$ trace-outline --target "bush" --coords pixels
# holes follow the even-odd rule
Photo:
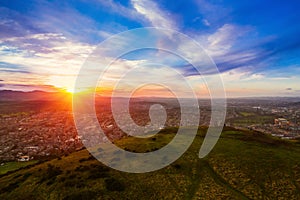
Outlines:
[[[124,191],[125,189],[125,188],[124,184],[120,182],[120,181],[114,178],[109,178],[105,180],[105,185],[107,190],[112,191]]]
[[[81,165],[77,167],[76,166],[75,171],[83,172],[89,170],[89,166],[85,166]]]
[[[9,185],[5,187],[0,190],[0,193],[9,192],[10,192],[19,187],[19,183],[17,182],[13,182],[15,183],[10,183]]]
[[[55,179],[56,177],[57,176],[61,174],[62,173],[62,169],[61,171],[60,167],[55,167],[54,165],[50,164],[47,165],[47,170],[45,175],[42,179],[41,181],[45,181],[47,179]]]
[[[75,179],[76,178],[76,174],[70,174],[68,178],[71,179]]]
[[[54,182],[55,184],[55,182],[54,178],[50,179],[46,184],[48,186],[52,185]]]
[[[95,158],[90,154],[88,158],[82,158],[78,161],[81,163],[86,161],[95,160]]]
[[[63,182],[66,181],[66,177],[61,177],[59,180],[59,182]]]
[[[85,185],[83,181],[76,179],[74,180],[66,180],[64,184],[65,186],[66,187],[76,188],[74,187],[78,188],[83,188]]]
[[[50,164],[48,164],[47,167],[46,174],[43,174],[42,176],[42,180],[41,178],[40,183],[45,182],[43,181],[50,180],[47,183],[47,185],[51,185],[53,183],[57,176],[61,174],[62,173],[62,169],[61,171],[60,167],[55,167],[54,165]]]
[[[179,169],[181,169],[181,166],[179,164],[175,164],[174,166],[173,164],[174,168]]]
[[[18,174],[14,176],[15,179],[21,176],[21,174]]]
[[[79,192],[73,193],[69,195],[62,199],[65,200],[92,200],[97,198],[97,193],[93,191],[83,191]]]
[[[91,173],[88,177],[88,179],[92,179],[93,181],[93,179],[104,178],[108,177],[108,174],[105,172],[98,171]]]
[[[92,164],[94,165],[91,165],[90,171],[89,169],[90,174],[88,178],[91,179],[95,179],[108,177],[108,173],[107,173],[109,170],[109,168],[101,165]]]
[[[156,147],[154,149],[153,147],[151,151],[156,151],[160,149]]]
[[[32,174],[28,172],[23,175],[23,179],[25,179],[25,180],[32,175]]]
[[[61,171],[60,167],[55,167],[54,165],[48,164],[47,169],[48,178],[56,177],[57,176],[61,174],[62,173],[62,169]]]

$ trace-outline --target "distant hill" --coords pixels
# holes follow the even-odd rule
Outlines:
[[[201,128],[194,142],[186,153],[179,159],[171,165],[155,172],[140,174],[132,174],[120,172],[106,167],[93,158],[85,149],[61,158],[56,159],[19,170],[19,171],[0,176],[0,199],[101,199],[239,199],[300,199],[300,144],[296,141],[284,141],[275,139],[263,134],[247,131],[240,131],[226,127],[218,143],[209,156],[203,159],[198,159],[198,152],[205,134],[205,128]],[[130,137],[119,140],[115,144],[130,151],[139,152],[152,151],[163,146],[171,140],[177,130],[173,128],[164,130],[153,138],[141,139]]]
[[[37,91],[39,90],[26,92],[21,91],[5,90],[0,90],[0,101],[28,101],[43,100],[52,101],[59,100],[67,98],[70,98],[71,95],[67,93],[61,92],[53,92]]]
[[[20,91],[2,90],[0,93],[0,114],[8,114],[24,112],[32,112],[44,110],[49,110],[53,111],[58,110],[71,110],[72,102],[72,97],[70,94],[61,92],[48,92],[40,91],[24,92]]]

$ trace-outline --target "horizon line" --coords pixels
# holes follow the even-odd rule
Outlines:
[[[52,94],[57,93],[66,93],[72,96],[75,95],[71,93],[66,91],[66,90],[49,91],[41,90],[31,90],[27,91],[21,90],[17,90],[3,89],[5,90],[0,90],[0,92],[12,92],[29,93],[40,92]],[[300,100],[300,97],[298,96],[276,96],[271,95],[269,96],[228,96],[224,99],[234,99],[249,98],[299,98]],[[162,96],[131,96],[130,98],[136,99],[139,98],[159,98],[164,99],[162,98],[172,99],[176,99],[176,97]],[[98,97],[109,98],[113,98],[108,95],[104,95],[98,94],[99,95]],[[196,99],[206,99],[208,100],[212,98],[208,97],[199,97]],[[178,99],[191,99],[191,97],[181,97]],[[114,98],[126,98],[128,97],[120,96],[115,96]],[[215,99],[223,99],[223,98],[218,97]]]

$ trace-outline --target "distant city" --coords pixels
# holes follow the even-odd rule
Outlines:
[[[82,142],[87,139],[93,140],[93,138],[83,138],[77,134],[70,105],[66,106],[50,101],[32,100],[30,101],[2,101],[0,119],[1,126],[0,133],[0,159],[2,162],[7,161],[26,161],[40,159],[45,159],[67,155],[73,152],[84,148]],[[300,140],[300,113],[299,111],[300,99],[294,98],[241,98],[237,99],[228,99],[227,106],[227,114],[224,126],[242,130],[252,130],[262,134],[267,134],[281,139],[296,140]],[[159,104],[163,105],[167,113],[167,119],[164,126],[154,124],[154,129],[149,131],[158,131],[164,128],[177,127],[180,125],[180,105],[176,99],[168,99],[158,98],[154,99],[146,98],[138,98],[131,101],[130,108],[131,116],[137,125],[144,126],[150,122],[149,113],[150,106],[154,104]],[[96,110],[100,126],[110,140],[115,141],[128,135],[118,127],[112,115],[109,98],[103,98],[96,101]],[[199,100],[200,112],[200,121],[199,126],[208,127],[210,124],[210,117],[211,113],[210,104],[210,100]],[[88,137],[97,137],[97,135],[89,134]],[[28,112],[27,107],[35,108]],[[190,120],[196,116],[190,116]]]

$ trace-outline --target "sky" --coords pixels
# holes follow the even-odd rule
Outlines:
[[[36,0],[0,0],[0,90],[19,90],[26,91],[37,90],[52,91],[63,90],[72,91],[80,71],[88,59],[97,52],[98,69],[90,69],[89,73],[103,74],[102,79],[98,81],[99,91],[110,93],[114,89],[121,94],[131,92],[136,88],[138,93],[143,85],[141,80],[152,80],[154,84],[146,86],[141,95],[158,96],[170,95],[167,89],[184,96],[186,89],[178,79],[186,80],[198,97],[207,97],[211,92],[211,86],[219,85],[221,79],[227,97],[268,96],[300,96],[300,16],[298,11],[300,7],[300,1],[294,0],[286,2],[279,0],[259,0],[245,1],[223,0],[179,0],[175,1],[159,0],[155,1],[147,0],[131,0],[127,1],[107,0],[54,0],[50,1]],[[196,73],[190,62],[196,61],[196,68],[201,67],[200,60],[207,57],[211,59],[217,70],[210,70],[214,66],[208,65],[202,69],[202,74]],[[166,33],[166,37],[142,31],[143,27],[155,27],[173,31]],[[131,52],[125,52],[120,57],[120,49],[124,50],[143,45],[156,47],[158,49],[143,49]],[[196,42],[204,51],[199,51],[192,48],[190,41]],[[107,69],[104,63],[114,57],[114,63]],[[111,45],[108,50],[103,48],[103,43],[108,40]],[[121,78],[126,78],[122,85],[114,88]],[[172,53],[179,49],[183,50],[183,54],[179,56]],[[181,34],[190,38],[186,40],[178,39]],[[122,39],[113,36],[125,32]],[[131,30],[138,30],[129,35]]]

